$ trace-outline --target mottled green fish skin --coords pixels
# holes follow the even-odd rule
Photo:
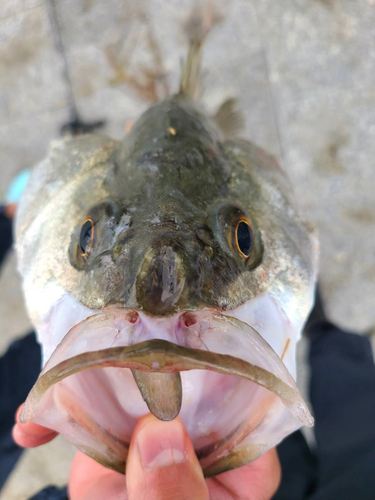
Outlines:
[[[33,177],[20,209],[17,228],[18,237],[26,230],[39,237],[24,244],[20,260],[21,269],[32,261],[34,274],[42,287],[51,278],[89,308],[100,309],[107,305],[116,303],[155,315],[170,315],[177,311],[211,307],[223,310],[233,309],[267,289],[277,277],[288,269],[287,286],[310,286],[313,250],[308,228],[299,218],[290,199],[290,188],[276,161],[262,150],[246,141],[239,140],[225,141],[215,122],[198,109],[198,105],[178,93],[145,112],[121,143],[92,135],[69,139],[53,148],[48,158]],[[254,259],[244,260],[232,242],[233,226],[240,213],[247,215],[253,223],[255,239]],[[91,254],[83,262],[78,249],[81,226],[87,216],[95,218],[95,240]],[[165,279],[170,282],[169,291],[161,297],[163,287],[158,283],[161,263],[170,270]]]

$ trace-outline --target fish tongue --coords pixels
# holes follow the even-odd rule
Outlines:
[[[133,369],[132,373],[143,398],[151,412],[160,420],[167,421],[174,419],[180,412],[182,401],[182,389],[180,373],[178,372],[169,373],[145,372]]]

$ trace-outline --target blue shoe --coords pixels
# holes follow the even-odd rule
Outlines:
[[[7,191],[5,200],[6,204],[18,204],[24,190],[25,189],[31,174],[31,169],[25,169],[16,176],[12,181]]]

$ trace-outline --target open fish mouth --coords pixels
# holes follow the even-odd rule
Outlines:
[[[132,310],[111,306],[83,321],[71,329],[49,359],[26,401],[21,417],[22,422],[32,421],[56,430],[84,452],[106,466],[123,473],[132,433],[139,418],[150,411],[163,420],[170,420],[179,414],[188,430],[205,475],[211,476],[242,465],[255,459],[301,425],[313,426],[313,419],[292,377],[279,357],[257,331],[242,321],[211,310],[184,313],[167,318],[153,318]]]

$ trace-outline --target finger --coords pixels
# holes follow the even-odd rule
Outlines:
[[[69,496],[70,500],[127,500],[125,479],[124,475],[113,471],[106,468],[81,452],[77,452],[73,461],[70,473],[69,484]]]
[[[221,499],[223,490],[230,492],[231,498],[245,498],[251,500],[269,500],[276,492],[280,483],[281,477],[281,468],[276,449],[272,449],[251,463],[236,469],[221,474],[206,481],[210,492],[210,498]]]
[[[10,203],[4,207],[4,212],[6,216],[10,219],[13,219],[15,215],[17,207],[18,206],[14,203]]]
[[[186,430],[179,418],[169,422],[164,422],[157,419],[151,414],[141,419],[134,432],[130,447],[126,470],[126,480],[129,500],[178,500],[184,499],[195,500],[208,500],[208,492],[201,468]]]
[[[26,448],[30,448],[39,446],[48,442],[55,438],[57,434],[55,431],[31,422],[25,424],[21,423],[19,418],[22,411],[23,405],[21,405],[18,409],[16,413],[16,423],[12,430],[12,435],[15,442],[20,446]]]

